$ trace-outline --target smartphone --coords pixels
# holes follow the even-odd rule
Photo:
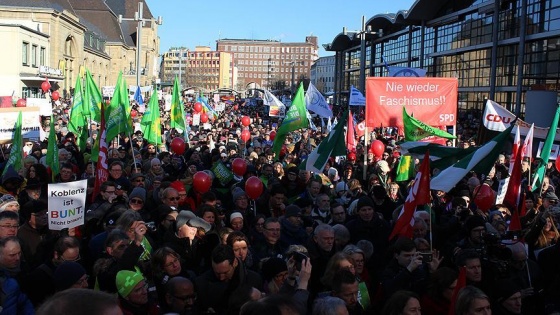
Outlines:
[[[422,261],[426,263],[432,262],[433,258],[433,254],[430,252],[426,252],[428,253],[420,253],[420,254],[422,257]]]

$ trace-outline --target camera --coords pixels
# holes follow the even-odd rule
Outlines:
[[[427,263],[432,262],[433,258],[433,254],[430,252],[421,252],[420,254],[422,257],[422,262]]]
[[[301,270],[303,260],[307,260],[309,258],[304,254],[296,251],[292,253],[292,258],[294,259],[296,267],[297,270]]]
[[[145,224],[148,230],[152,232],[156,232],[157,231],[157,227],[155,223],[156,222],[146,222]]]

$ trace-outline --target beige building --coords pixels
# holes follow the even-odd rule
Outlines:
[[[9,53],[12,58],[2,58],[0,65],[3,70],[0,76],[0,95],[9,95],[13,93],[18,97],[41,97],[40,84],[48,77],[53,89],[58,89],[63,96],[70,96],[78,77],[88,68],[99,87],[115,85],[120,70],[124,72],[128,85],[136,85],[136,57],[136,22],[128,22],[118,23],[118,14],[132,19],[138,8],[138,0],[129,1],[121,0],[57,0],[45,1],[23,0],[7,0],[0,2],[0,35],[5,45],[14,49],[3,53]],[[159,42],[157,35],[157,25],[147,6],[144,3],[144,18],[149,20],[142,29],[140,68],[141,74],[141,85],[151,85],[157,77]]]
[[[284,43],[279,41],[265,40],[227,39],[222,39],[217,41],[217,51],[222,52],[230,52],[233,56],[233,61],[234,65],[237,69],[237,80],[233,88],[239,91],[249,88],[254,88],[263,87],[274,90],[290,88],[291,85],[297,83],[299,79],[309,79],[311,66],[318,57],[318,39],[314,36],[307,36],[304,42]]]
[[[232,54],[226,52],[212,51],[210,47],[204,46],[197,46],[194,51],[183,48],[173,48],[164,54],[162,59],[161,76],[162,81],[172,83],[177,76],[180,79],[181,87],[185,89],[192,87],[197,90],[201,90],[206,93],[214,91],[223,88],[230,89],[233,87],[235,79],[232,58]]]

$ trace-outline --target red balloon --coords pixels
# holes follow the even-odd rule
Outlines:
[[[206,113],[202,113],[200,116],[200,121],[203,123],[207,123],[209,119],[208,115]]]
[[[248,142],[251,137],[250,131],[246,129],[244,130],[243,130],[241,134],[241,138],[244,142]]]
[[[130,115],[133,119],[134,118],[137,116],[138,112],[135,110],[131,110]]]
[[[202,111],[202,104],[200,102],[196,102],[194,105],[194,107],[193,107],[195,112],[198,113]]]
[[[245,160],[241,158],[235,158],[232,163],[232,167],[233,173],[239,176],[243,176],[245,173],[247,169],[247,164]]]
[[[270,136],[270,140],[273,141],[275,139],[276,135],[276,131],[271,131],[269,135]]]
[[[41,85],[41,88],[44,93],[46,93],[51,87],[50,83],[48,81],[44,81]]]
[[[178,137],[175,137],[172,141],[170,146],[173,151],[174,152],[179,155],[181,155],[185,152],[186,148],[186,146],[185,142],[182,138]]]
[[[250,118],[248,116],[244,116],[241,118],[241,122],[243,126],[248,127],[250,124]]]
[[[51,96],[52,100],[56,101],[59,100],[60,96],[59,92],[58,91],[54,91]]]
[[[245,191],[247,195],[250,199],[256,200],[262,194],[263,190],[263,184],[261,180],[257,177],[256,176],[252,176],[246,181],[245,186]]]
[[[381,158],[385,150],[385,146],[382,141],[378,140],[374,140],[371,144],[371,151],[376,157]]]
[[[347,155],[347,160],[352,161],[356,161],[357,157],[355,152],[349,152]]]
[[[212,179],[206,172],[202,171],[199,171],[193,175],[193,186],[196,192],[200,193],[202,194],[208,192],[211,187],[212,183]]]
[[[234,105],[233,109],[236,111],[238,110],[238,105]]]
[[[478,208],[485,212],[487,212],[491,207],[495,205],[496,194],[488,184],[483,184],[476,187],[473,192],[474,198],[474,202]]]
[[[26,107],[26,100],[24,99],[19,99],[16,104],[16,107]]]

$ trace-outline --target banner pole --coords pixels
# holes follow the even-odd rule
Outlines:
[[[367,125],[365,126],[364,145],[365,150],[364,154],[363,171],[363,180],[365,184],[367,180],[367,165],[368,161],[367,160],[367,156],[369,151],[368,149],[369,131]],[[365,185],[368,186],[370,185]]]

